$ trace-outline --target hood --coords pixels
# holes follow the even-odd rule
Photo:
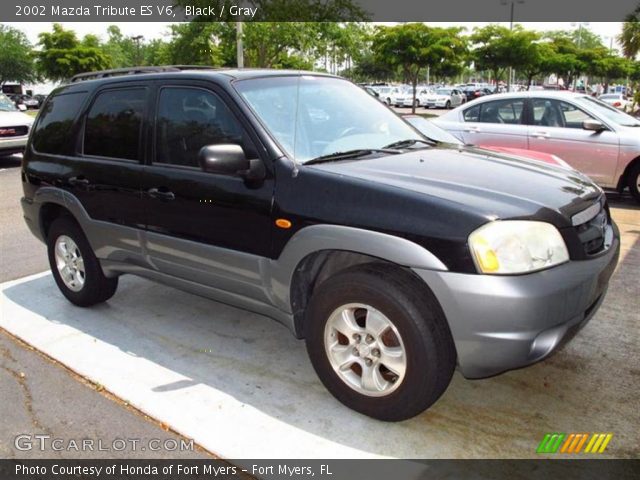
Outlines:
[[[0,111],[0,126],[5,126],[3,127],[12,126],[27,125],[31,126],[33,124],[34,118],[21,112],[17,111],[12,111],[8,112]]]
[[[554,223],[560,228],[570,225],[570,217],[589,206],[602,194],[602,190],[586,177],[579,173],[525,158],[499,154],[471,147],[441,147],[376,158],[318,164],[311,166],[328,172],[386,185],[428,197],[457,204],[460,208],[488,219],[507,218],[537,218]]]

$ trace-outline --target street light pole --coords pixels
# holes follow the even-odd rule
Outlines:
[[[521,4],[523,4],[526,2],[523,0],[501,0],[501,5],[510,5],[510,31],[513,31],[514,22],[515,3]],[[511,85],[513,81],[513,75],[514,71],[512,66],[510,66],[509,69],[507,85],[507,92],[509,92],[511,88]]]
[[[141,63],[140,52],[140,41],[144,38],[143,35],[137,35],[130,38],[136,43],[136,57],[135,61],[136,65],[134,66],[140,66],[142,62]]]
[[[237,57],[237,68],[244,68],[244,63],[243,40],[243,22],[236,22],[236,35]]]

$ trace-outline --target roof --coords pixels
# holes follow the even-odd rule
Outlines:
[[[110,78],[116,78],[129,77],[135,75],[136,77],[141,76],[152,78],[163,78],[181,76],[185,74],[204,76],[225,76],[232,79],[243,79],[276,76],[298,76],[303,75],[326,76],[333,76],[325,73],[296,70],[261,69],[253,68],[242,69],[224,68],[220,68],[204,66],[168,65],[166,66],[140,67],[134,67],[88,72],[76,75],[71,79],[71,83],[76,83],[93,80],[102,80]]]

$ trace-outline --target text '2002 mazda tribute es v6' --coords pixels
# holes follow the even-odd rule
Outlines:
[[[62,293],[74,304],[86,307],[109,299],[116,291],[119,274],[132,273],[270,316],[285,324],[298,338],[304,338],[313,367],[328,390],[347,406],[375,418],[393,421],[414,416],[433,404],[445,390],[457,365],[466,378],[485,377],[535,362],[545,357],[593,316],[603,299],[619,254],[619,234],[601,189],[575,171],[464,146],[433,143],[366,92],[346,80],[327,75],[284,71],[191,69],[164,67],[132,71],[108,71],[82,75],[52,93],[37,118],[23,162],[24,216],[32,232],[47,244],[52,273]]]

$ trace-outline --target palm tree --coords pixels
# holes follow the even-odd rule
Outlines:
[[[636,9],[636,10],[627,16],[623,25],[623,29],[618,38],[623,50],[623,54],[630,59],[634,59],[640,52],[640,4]]]

